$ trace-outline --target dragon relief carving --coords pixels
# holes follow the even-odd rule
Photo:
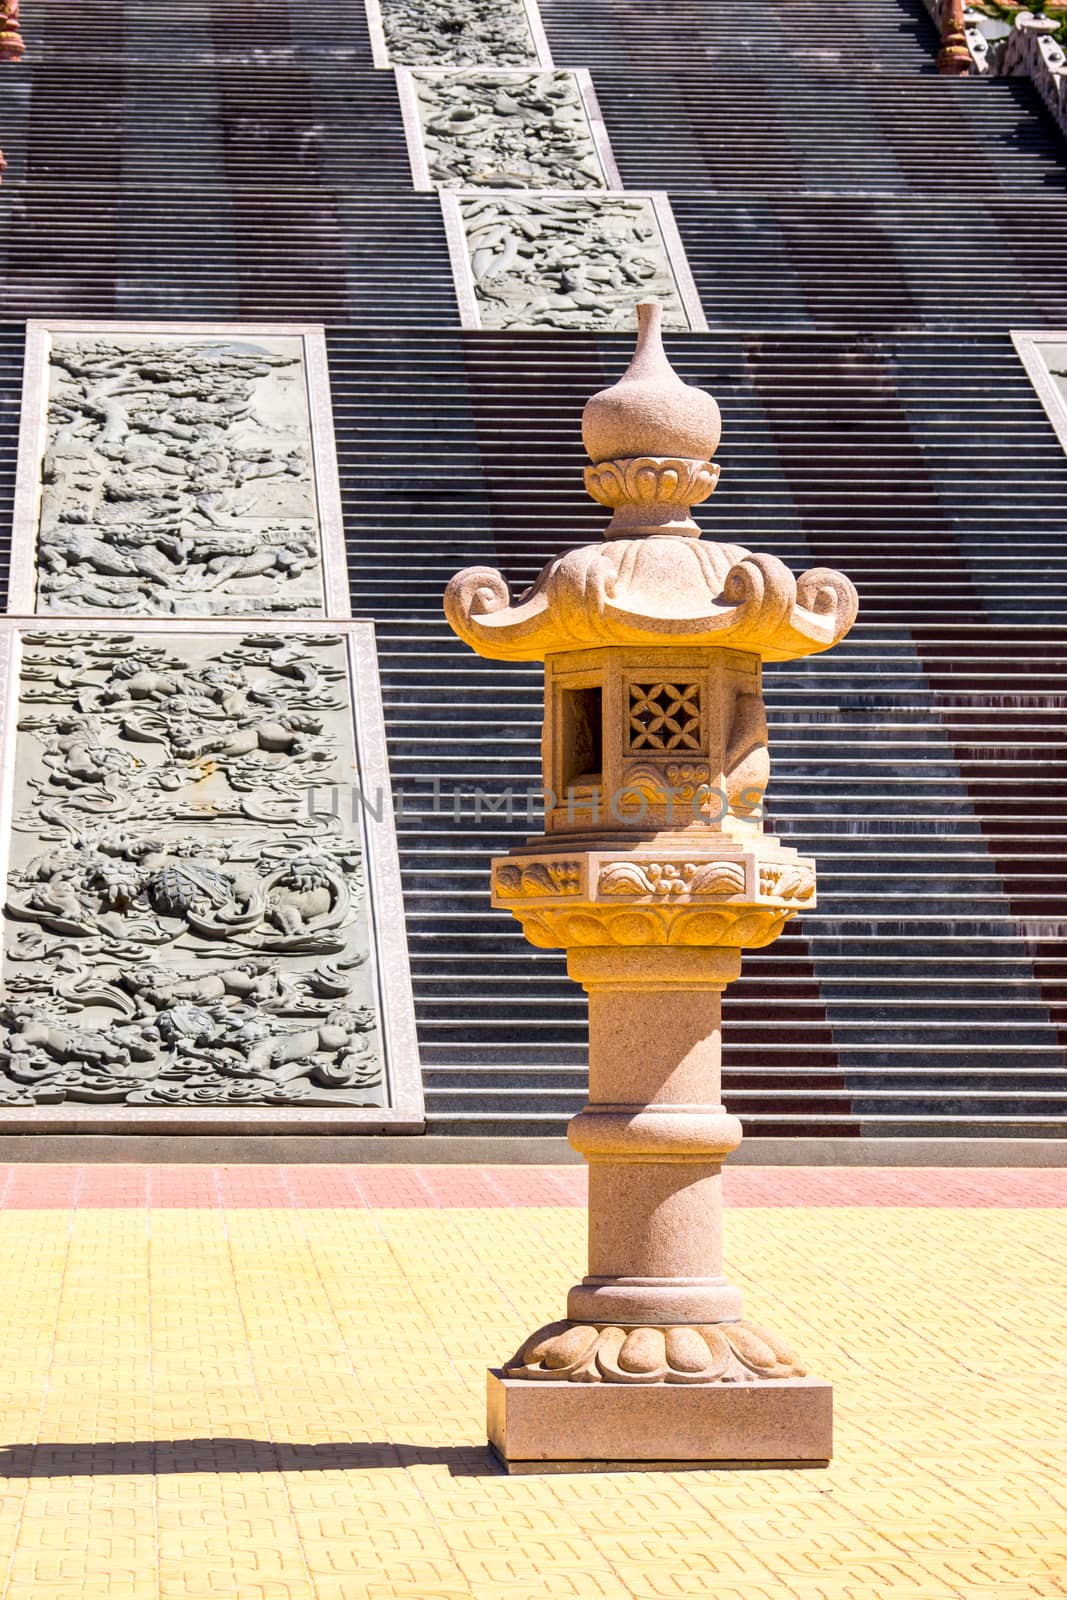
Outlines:
[[[549,189],[597,190],[607,188],[578,80],[571,71],[550,71],[527,74],[468,71],[446,75],[413,73],[423,142],[430,178],[438,188]]]
[[[323,614],[323,591],[306,383],[300,338],[86,334],[53,335],[38,541],[38,613],[147,615]]]
[[[103,1101],[133,1104],[381,1104],[382,1067],[360,841],[337,818],[306,815],[306,792],[317,782],[337,782],[354,768],[344,642],[334,636],[100,634],[26,635],[21,673],[11,861],[7,879],[4,993],[0,1014],[0,1102]]]
[[[629,327],[636,302],[650,297],[662,302],[666,325],[687,331],[689,325],[651,200],[642,198],[581,196],[523,198],[499,195],[458,198],[481,326],[496,329],[572,328],[621,329]]]
[[[382,26],[392,64],[469,67],[480,64],[520,67],[537,64],[537,53],[522,0],[381,0]]]

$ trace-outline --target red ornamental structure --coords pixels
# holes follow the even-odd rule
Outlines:
[[[966,39],[964,23],[964,0],[943,0],[941,22],[941,41],[937,61],[938,72],[943,75],[967,75],[971,68],[971,58]]]
[[[19,0],[4,0],[3,9],[2,31],[0,31],[0,62],[18,62],[22,57],[25,48],[19,26]]]

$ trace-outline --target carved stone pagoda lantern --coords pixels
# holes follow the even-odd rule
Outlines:
[[[769,769],[760,667],[826,650],[848,633],[858,609],[852,582],[837,572],[817,568],[796,579],[777,558],[702,540],[690,510],[716,488],[720,417],[713,398],[676,377],[662,350],[658,304],[640,306],[636,357],[622,380],[589,401],[583,418],[587,490],[614,513],[602,541],[554,559],[515,605],[499,572],[474,567],[449,584],[444,605],[452,629],[483,657],[545,663],[545,833],[492,863],[493,902],[514,912],[531,944],[567,950],[569,975],[589,992],[589,1104],[570,1124],[569,1139],[589,1162],[588,1273],[569,1293],[565,1318],[533,1333],[501,1373],[489,1374],[489,1433],[497,1452],[512,1469],[539,1462],[822,1460],[831,1452],[831,1387],[810,1378],[780,1335],[742,1320],[741,1293],[722,1276],[720,1163],[741,1142],[742,1128],[720,1100],[720,1005],[722,990],[739,974],[742,948],[768,946],[797,911],[815,905],[814,863],[762,831],[761,804]]]

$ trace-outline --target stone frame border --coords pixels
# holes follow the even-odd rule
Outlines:
[[[36,596],[38,522],[41,487],[41,464],[46,446],[49,375],[48,357],[53,333],[267,337],[300,337],[303,347],[314,486],[319,527],[323,617],[351,618],[346,552],[324,324],[318,323],[135,321],[104,319],[42,319],[27,320],[7,615],[62,620],[63,612],[35,612]],[[93,614],[77,612],[70,619],[91,624],[97,620]],[[216,612],[201,620],[220,620]],[[255,622],[255,614],[246,613],[246,621]]]
[[[587,68],[508,68],[481,66],[468,68],[412,67],[399,65],[394,69],[414,190],[418,192],[450,192],[505,193],[515,196],[545,191],[517,190],[496,191],[489,186],[475,191],[453,191],[437,185],[430,177],[413,77],[415,73],[443,78],[462,72],[485,72],[500,77],[519,79],[544,71],[568,73],[575,79],[604,181],[604,190],[576,189],[559,192],[582,195],[597,195],[622,191],[623,186],[590,74]]]
[[[536,0],[520,0],[528,25],[536,56],[528,67],[494,69],[492,61],[475,64],[486,70],[546,70],[554,67],[551,51]],[[381,71],[402,65],[391,60],[385,33],[380,0],[364,0],[367,27],[371,45],[373,66]],[[432,67],[428,70],[467,70],[466,68],[450,67],[439,68]]]
[[[374,624],[368,620],[238,618],[207,621],[185,618],[58,618],[48,617],[0,618],[0,749],[3,769],[0,790],[0,888],[6,901],[12,814],[20,654],[17,645],[23,634],[103,632],[248,636],[257,632],[341,634],[345,640],[357,767],[362,792],[381,799],[382,819],[359,816],[371,921],[371,953],[378,996],[386,1104],[381,1107],[134,1107],[73,1102],[31,1107],[0,1107],[0,1135],[61,1133],[103,1135],[264,1135],[421,1134],[425,1125],[423,1093],[378,668]]]
[[[1067,453],[1067,400],[1055,382],[1038,350],[1038,345],[1061,341],[1067,351],[1067,328],[1042,330],[1028,329],[1010,331],[1013,345],[1040,400],[1063,449]]]
[[[688,330],[666,330],[670,333],[678,332],[705,333],[708,326],[667,193],[663,191],[625,190],[588,191],[543,189],[513,190],[443,189],[439,194],[462,329],[482,330],[473,276],[471,271],[460,204],[462,200],[488,198],[522,200],[588,199],[598,201],[644,200],[650,202],[688,324]],[[546,328],[532,330],[483,330],[495,333],[512,332],[588,331],[595,334],[613,331],[594,328],[586,330]]]

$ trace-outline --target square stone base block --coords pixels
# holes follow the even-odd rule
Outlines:
[[[771,1380],[735,1385],[628,1385],[508,1380],[495,1369],[487,1374],[488,1438],[509,1472],[633,1465],[825,1464],[832,1456],[832,1385],[814,1378]]]

